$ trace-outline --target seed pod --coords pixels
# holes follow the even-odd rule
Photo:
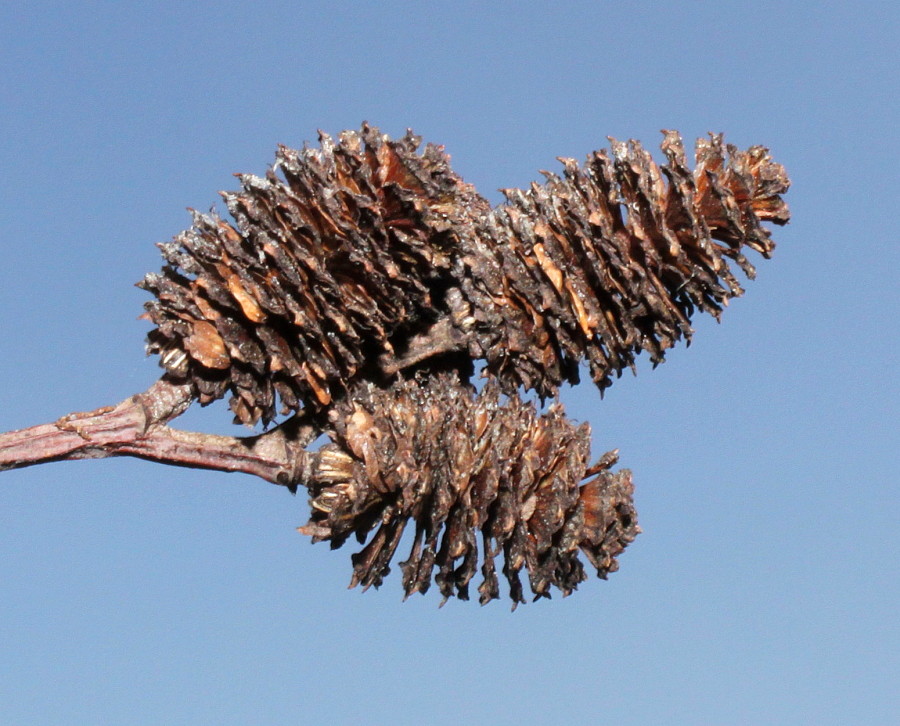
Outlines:
[[[524,570],[535,597],[548,596],[554,587],[567,596],[587,577],[578,554],[582,551],[602,578],[619,567],[616,558],[638,533],[630,471],[608,472],[617,457],[613,452],[591,469],[592,479],[584,484],[590,447],[590,426],[573,424],[557,403],[540,415],[532,403],[501,395],[497,384],[491,381],[479,394],[450,373],[399,381],[386,390],[366,382],[331,410],[331,441],[320,453],[320,465],[310,485],[312,519],[299,531],[339,548],[352,534],[367,545],[353,557],[353,585],[380,586],[408,523],[414,528],[411,551],[400,564],[405,594],[428,591],[433,577],[445,600],[454,595],[467,600],[470,581],[480,567],[483,579],[478,588],[482,604],[500,595],[495,557],[504,554],[503,569],[513,603],[525,602],[520,574]]]

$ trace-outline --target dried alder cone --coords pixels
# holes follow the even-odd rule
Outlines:
[[[322,135],[320,149],[279,149],[275,167],[263,178],[241,174],[242,191],[223,194],[235,225],[212,214],[195,214],[194,226],[161,248],[169,264],[141,284],[156,296],[145,313],[155,326],[148,343],[174,379],[191,381],[202,404],[231,393],[231,406],[240,422],[273,421],[279,397],[282,413],[329,406],[357,380],[385,380],[406,367],[453,356],[486,361],[488,372],[510,393],[520,386],[551,396],[563,381],[577,382],[579,362],[586,359],[601,391],[645,349],[656,364],[677,340],[691,335],[690,318],[696,308],[718,315],[729,299],[743,292],[725,260],[731,258],[751,277],[754,269],[741,251],[747,246],[768,257],[774,246],[762,222],[786,223],[790,214],[780,197],[790,182],[761,146],[740,152],[717,136],[697,142],[697,169],[688,169],[679,135],[666,131],[662,147],[668,162],[660,167],[637,142],[612,144],[612,152],[593,152],[583,167],[564,159],[564,175],[525,190],[506,190],[507,202],[494,210],[452,171],[443,150],[431,145],[418,154],[420,140],[411,134],[394,141],[365,125],[360,132],[344,132],[337,141]]]
[[[322,448],[311,491],[311,520],[300,531],[338,547],[352,534],[362,542],[375,529],[366,547],[353,557],[353,584],[380,585],[407,524],[412,520],[415,530],[411,551],[401,566],[405,594],[428,591],[433,576],[445,600],[454,595],[467,600],[469,583],[480,565],[483,580],[478,588],[482,604],[500,595],[494,558],[502,552],[512,602],[524,602],[520,571],[525,568],[534,597],[548,596],[551,585],[568,595],[587,577],[577,554],[582,551],[602,578],[619,567],[615,558],[638,534],[630,471],[608,472],[618,457],[612,451],[591,468],[593,478],[584,485],[590,447],[590,426],[572,424],[558,403],[540,416],[533,405],[515,397],[504,400],[493,381],[479,394],[450,373],[398,382],[386,391],[368,382],[331,410],[331,443]]]
[[[377,366],[381,354],[391,355],[413,335],[427,329],[444,314],[444,296],[461,243],[460,235],[472,236],[473,219],[490,210],[484,201],[452,172],[438,147],[429,146],[421,156],[415,152],[421,141],[410,134],[395,142],[366,126],[360,133],[345,132],[337,143],[323,134],[320,150],[279,148],[275,167],[264,178],[241,174],[242,192],[222,194],[235,226],[212,214],[194,214],[194,226],[160,248],[169,265],[140,284],[158,298],[147,304],[147,316],[158,326],[148,336],[148,351],[159,354],[171,377],[190,379],[202,404],[232,392],[231,406],[240,422],[270,421],[276,416],[276,393],[285,413],[307,407],[327,407],[355,380],[380,376]]]
[[[754,276],[744,248],[769,256],[774,246],[762,222],[787,223],[790,214],[781,197],[790,183],[762,146],[739,151],[715,136],[697,142],[695,170],[689,169],[679,135],[664,131],[661,166],[635,140],[592,153],[583,165],[562,158],[563,172],[525,190],[505,190],[506,202],[495,208],[453,172],[441,147],[425,146],[411,132],[395,141],[366,125],[359,130],[320,138],[320,149],[279,149],[275,165],[265,176],[239,175],[242,190],[222,194],[233,221],[194,212],[194,226],[160,247],[168,264],[139,283],[155,297],[146,306],[149,352],[159,355],[165,374],[152,388],[119,404],[0,436],[0,470],[50,461],[129,455],[176,465],[247,472],[276,483],[309,490],[312,514],[302,531],[337,548],[353,535],[366,545],[353,558],[353,583],[380,585],[408,524],[413,531],[411,552],[400,565],[405,593],[426,592],[433,577],[444,597],[468,598],[469,583],[480,568],[480,601],[499,597],[498,555],[513,603],[524,602],[523,574],[535,597],[548,596],[552,587],[568,595],[585,577],[582,553],[601,577],[617,569],[617,557],[638,533],[630,471],[611,472],[615,451],[588,468],[590,430],[569,420],[558,402],[542,413],[520,398],[522,390],[553,397],[563,382],[575,383],[584,361],[601,392],[645,350],[656,364],[679,339],[691,337],[690,318],[697,309],[715,315],[742,290],[727,260]],[[255,436],[235,438],[180,431],[167,426],[195,400],[204,405],[228,395],[237,423],[269,425],[282,413],[288,420]],[[488,382],[480,393],[470,383],[478,361]],[[322,432],[332,440],[317,452],[306,448]]]

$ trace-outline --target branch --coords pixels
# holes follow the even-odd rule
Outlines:
[[[164,424],[185,411],[192,401],[189,384],[176,384],[164,378],[143,393],[135,395],[116,405],[67,415],[55,422],[0,434],[0,471],[55,461],[131,456],[171,465],[251,474],[295,491],[298,484],[314,478],[319,456],[304,449],[320,433],[319,429],[298,415],[264,434],[248,437],[229,437],[173,429]]]

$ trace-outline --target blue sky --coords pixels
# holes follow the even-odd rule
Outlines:
[[[661,128],[677,128],[688,139],[719,130],[736,145],[766,144],[793,179],[791,226],[776,231],[777,252],[718,324],[699,319],[693,345],[675,350],[664,366],[618,380],[603,399],[588,385],[564,394],[571,415],[593,426],[595,453],[619,446],[623,465],[634,470],[642,534],[621,558],[621,571],[572,595],[521,607],[452,602],[439,611],[437,592],[404,602],[395,576],[379,591],[348,591],[349,553],[311,545],[293,529],[306,521],[306,500],[250,477],[175,469],[129,460],[53,464],[0,475],[0,724],[530,723],[617,724],[883,724],[900,722],[900,526],[898,451],[897,239],[898,5],[893,2],[380,2],[13,2],[0,9],[0,431],[119,401],[155,381],[159,368],[143,354],[142,292],[132,284],[162,263],[154,246],[189,225],[188,206],[206,209],[235,184],[232,172],[264,172],[278,143],[293,145],[369,121],[394,135],[408,127],[448,149],[456,170],[496,202],[498,188],[526,185],[559,156],[582,158],[612,135],[656,146]],[[240,434],[221,405],[179,418],[180,427]]]

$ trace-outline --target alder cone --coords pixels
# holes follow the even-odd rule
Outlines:
[[[279,149],[275,166],[264,178],[241,174],[241,192],[223,194],[234,222],[195,212],[193,227],[161,247],[168,265],[140,283],[157,297],[147,304],[146,316],[157,326],[148,335],[148,351],[159,354],[170,378],[190,381],[203,404],[230,393],[235,419],[248,424],[271,421],[277,414],[308,409],[326,411],[361,379],[386,383],[405,368],[454,368],[468,376],[472,360],[485,360],[488,372],[509,394],[521,386],[549,397],[564,381],[577,382],[579,362],[586,360],[601,391],[644,350],[656,364],[678,339],[691,336],[690,318],[697,308],[718,316],[724,304],[743,290],[727,263],[730,258],[752,278],[753,268],[742,252],[746,246],[768,257],[774,246],[762,222],[786,223],[790,214],[781,197],[790,182],[761,146],[741,152],[715,136],[697,143],[697,169],[688,169],[679,135],[666,131],[662,146],[667,162],[659,167],[637,142],[612,142],[612,153],[594,152],[583,167],[565,158],[563,177],[549,174],[546,184],[506,192],[507,201],[494,210],[452,171],[441,148],[430,145],[419,153],[419,139],[411,134],[394,141],[365,124],[360,131],[320,137],[321,149]]]
[[[502,553],[504,574],[513,603],[524,602],[523,569],[535,597],[550,596],[551,587],[569,595],[587,576],[578,554],[583,553],[602,578],[619,567],[616,558],[639,532],[633,503],[630,471],[608,472],[617,459],[613,451],[591,469],[592,479],[584,484],[590,450],[590,426],[573,424],[557,403],[542,414],[518,397],[504,397],[494,381],[479,393],[450,373],[399,381],[386,390],[365,382],[331,411],[331,442],[322,449],[310,489],[312,518],[301,532],[339,548],[352,534],[367,545],[353,557],[353,585],[380,586],[408,523],[415,529],[410,553],[400,565],[405,594],[428,591],[433,578],[445,599],[455,596],[468,600],[469,582],[481,570],[480,599],[484,604],[501,594],[495,559]]]
[[[665,350],[693,333],[689,322],[696,308],[719,317],[723,306],[744,292],[726,261],[730,258],[752,279],[756,272],[742,252],[746,246],[768,258],[775,246],[761,222],[787,223],[790,212],[780,196],[790,186],[783,167],[772,162],[765,148],[757,146],[743,152],[724,144],[720,135],[697,141],[697,167],[693,172],[687,167],[682,141],[674,131],[664,131],[662,149],[668,162],[659,167],[637,141],[622,143],[612,139],[612,156],[605,151],[592,152],[583,168],[571,159],[562,159],[564,176],[543,172],[548,181],[525,190],[504,190],[506,202],[481,219],[475,237],[462,254],[467,273],[460,276],[463,304],[473,311],[468,336],[474,356],[487,359],[489,373],[504,381],[506,391],[520,385],[552,396],[563,381],[578,382],[578,364],[587,358],[594,382],[603,390],[625,367],[633,367],[636,354],[647,350],[654,365],[663,361]]]
[[[411,133],[394,141],[365,124],[359,132],[346,131],[336,139],[320,134],[321,149],[279,147],[275,165],[265,176],[239,175],[242,191],[222,194],[234,223],[222,219],[214,212],[194,215],[194,226],[160,247],[168,265],[138,283],[157,297],[146,305],[146,315],[157,327],[148,335],[148,352],[159,353],[170,378],[191,380],[204,405],[231,391],[231,407],[240,423],[270,422],[276,415],[276,393],[283,412],[326,407],[356,378],[379,377],[374,367],[380,355],[392,355],[408,336],[436,321],[460,234],[469,234],[470,220],[489,210],[485,201],[453,173],[440,147],[429,145],[419,154],[420,139]]]

